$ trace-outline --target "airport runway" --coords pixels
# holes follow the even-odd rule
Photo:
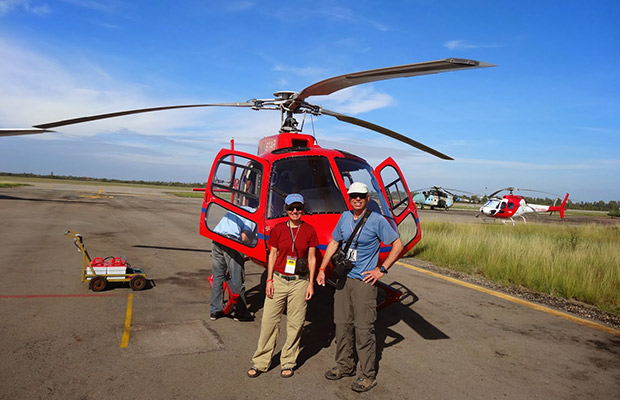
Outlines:
[[[380,311],[376,329],[379,342],[379,385],[364,395],[349,390],[354,377],[335,382],[324,380],[323,373],[333,365],[334,347],[330,289],[321,289],[310,303],[298,369],[292,379],[280,379],[277,361],[272,370],[253,380],[245,376],[259,335],[262,301],[259,288],[263,267],[247,264],[247,284],[252,309],[257,312],[257,322],[241,323],[230,319],[208,320],[210,260],[211,242],[198,234],[201,200],[172,197],[156,189],[121,187],[76,186],[57,183],[0,190],[0,272],[0,305],[2,357],[0,364],[0,399],[252,399],[269,397],[291,399],[373,398],[394,399],[620,399],[620,332],[586,325],[416,270],[416,259],[403,259],[385,278],[408,292],[403,301]],[[94,294],[80,278],[82,256],[64,234],[68,229],[81,233],[92,257],[125,255],[131,264],[143,268],[156,285],[137,293],[124,286]]]

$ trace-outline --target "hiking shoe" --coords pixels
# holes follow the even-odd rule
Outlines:
[[[372,378],[362,378],[360,377],[351,385],[351,389],[356,392],[365,392],[373,388],[377,383],[376,379]]]
[[[240,313],[236,312],[234,316],[234,320],[236,321],[245,322],[254,321],[255,317],[250,312],[246,312]]]
[[[343,372],[337,367],[333,367],[333,368],[327,371],[324,375],[326,379],[331,380],[338,380],[344,377],[348,377],[353,376],[355,375],[355,371],[347,372]]]
[[[225,316],[224,312],[222,311],[218,311],[214,313],[211,313],[210,316],[210,320],[214,321]]]

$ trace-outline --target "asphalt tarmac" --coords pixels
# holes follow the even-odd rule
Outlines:
[[[376,326],[379,364],[378,385],[368,393],[358,394],[349,390],[354,377],[330,382],[322,374],[334,365],[332,289],[319,288],[310,303],[297,370],[291,379],[280,378],[277,353],[270,371],[252,380],[246,376],[259,334],[263,297],[259,286],[264,269],[249,262],[246,267],[249,302],[258,319],[254,322],[237,322],[227,317],[213,322],[208,319],[211,242],[198,234],[201,200],[172,197],[156,189],[70,185],[57,183],[0,190],[0,307],[2,360],[0,364],[0,399],[249,399],[266,398],[297,399],[368,398],[397,399],[620,399],[620,332],[609,327],[590,325],[418,270],[416,259],[402,259],[384,279],[405,291],[403,300],[380,311]],[[101,293],[93,293],[81,279],[82,256],[65,233],[68,229],[82,234],[91,257],[126,256],[132,266],[143,268],[151,282],[147,289],[135,292],[121,283]]]

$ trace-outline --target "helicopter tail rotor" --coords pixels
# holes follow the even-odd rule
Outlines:
[[[566,209],[566,205],[569,195],[567,192],[566,194],[563,201],[560,206],[553,206],[549,207],[549,211],[558,211],[560,214],[560,216],[563,220],[564,216],[564,213]]]

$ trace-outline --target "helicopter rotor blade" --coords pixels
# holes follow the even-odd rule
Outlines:
[[[492,64],[474,60],[454,58],[409,64],[370,70],[352,73],[330,78],[316,83],[303,89],[295,99],[295,103],[290,108],[295,109],[307,98],[311,96],[324,95],[328,95],[345,88],[361,84],[383,80],[397,78],[432,74],[451,71],[467,69],[471,69],[496,66]]]
[[[39,134],[47,132],[54,132],[49,130],[43,129],[0,129],[0,136],[13,136],[22,135]]]
[[[103,119],[135,114],[159,111],[177,109],[208,107],[215,107],[219,106],[224,107],[256,107],[255,102],[242,102],[238,103],[225,103],[203,104],[183,105],[167,106],[129,110],[111,113],[82,117],[71,119],[36,125],[33,127],[43,129],[43,131],[33,133],[41,133],[49,128],[53,128],[92,121]]]
[[[562,197],[561,196],[560,194],[543,191],[533,189],[517,188],[516,187],[515,191],[527,191],[531,192],[538,193],[546,194],[558,197]]]
[[[455,192],[468,194],[471,195],[476,195],[476,193],[474,193],[466,191],[460,189],[446,188],[442,188],[447,191],[451,191]],[[454,195],[456,194],[452,193],[450,193]]]
[[[506,190],[513,192],[511,191],[515,188],[509,187],[505,188],[503,188],[492,193],[488,196],[488,198],[492,198],[493,197],[499,193]]]
[[[403,135],[373,123],[339,113],[321,108],[321,114],[329,115],[334,117],[341,121],[346,122],[366,128],[388,136],[412,146],[442,159],[449,160],[453,160],[453,158],[446,155],[421,143],[414,140]]]

